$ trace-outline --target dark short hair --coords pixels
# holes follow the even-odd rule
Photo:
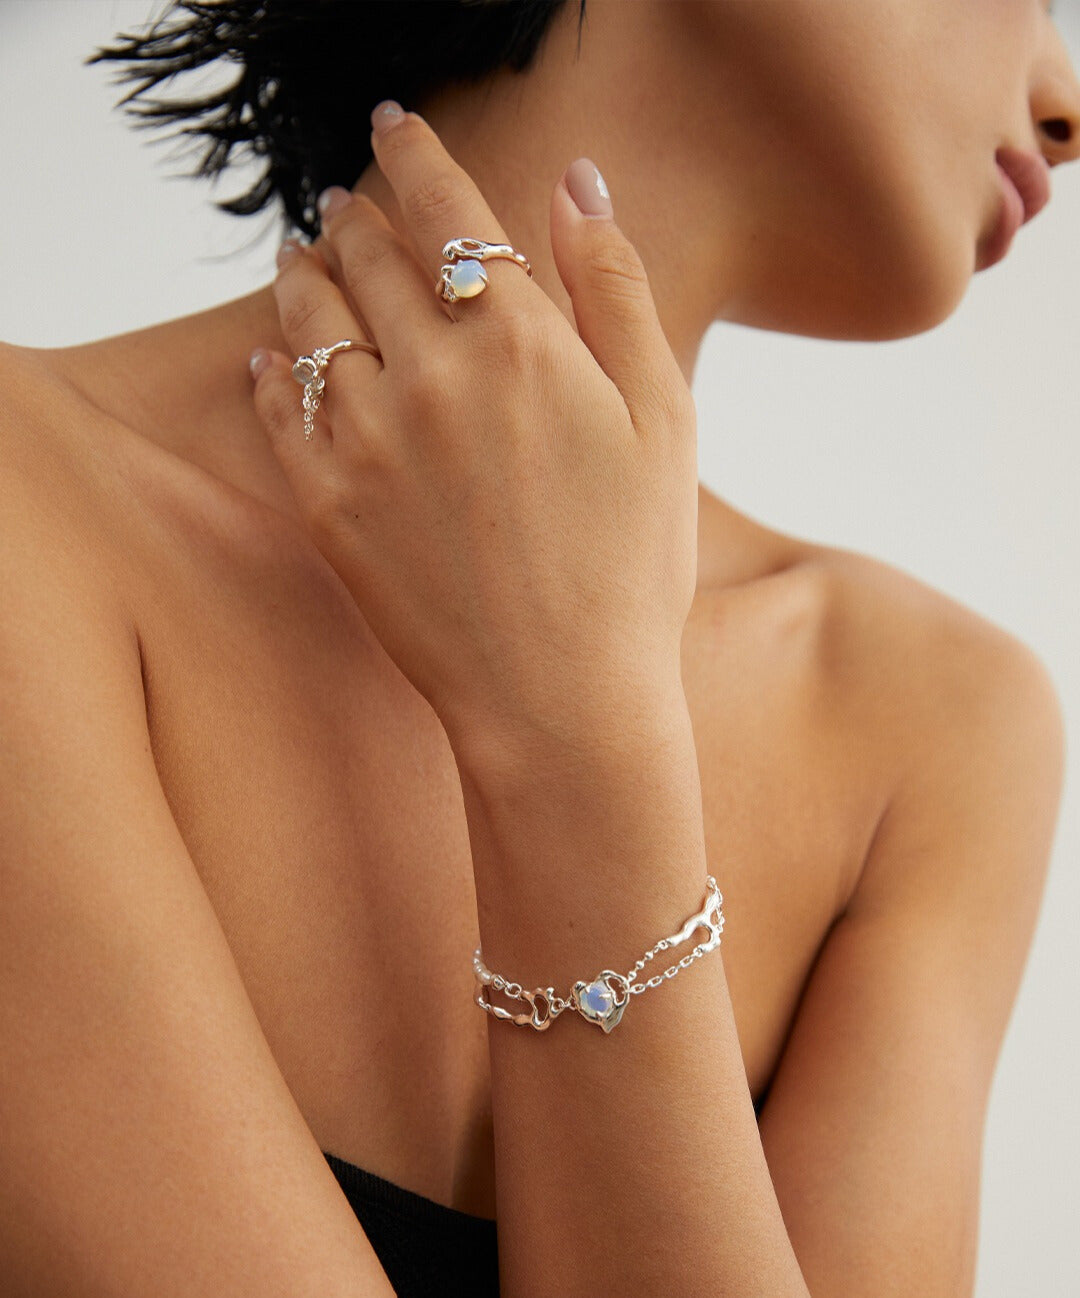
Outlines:
[[[115,61],[121,65],[116,80],[134,85],[118,102],[144,126],[171,126],[201,149],[193,175],[216,179],[235,156],[265,158],[263,173],[244,194],[217,203],[220,209],[241,216],[255,214],[280,200],[288,223],[313,237],[319,231],[315,199],[328,184],[352,185],[371,160],[369,111],[383,98],[397,98],[407,109],[418,106],[429,93],[454,83],[479,81],[504,66],[520,72],[529,67],[554,17],[567,0],[174,0],[167,11],[141,33],[119,33],[112,45],[100,47],[85,62]],[[177,76],[215,65],[238,69],[227,86],[187,98],[162,98],[153,93]],[[586,0],[579,0],[579,43]]]

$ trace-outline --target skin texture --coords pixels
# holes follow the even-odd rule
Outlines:
[[[2,660],[0,998],[0,1267],[15,1294],[384,1294],[390,1286],[318,1151],[327,1149],[442,1202],[494,1216],[496,1163],[508,1294],[659,1290],[753,1292],[828,1295],[969,1294],[975,1242],[979,1147],[988,1086],[1033,927],[1061,791],[1061,714],[1044,668],[1014,639],[892,568],[768,531],[699,486],[697,585],[680,652],[692,741],[671,721],[669,769],[651,770],[637,750],[570,795],[553,761],[540,808],[512,784],[464,783],[437,717],[387,657],[319,549],[253,408],[246,356],[257,344],[288,353],[270,288],[199,316],[63,352],[0,351],[4,508]],[[533,73],[433,99],[423,110],[534,266],[535,282],[573,319],[547,238],[552,189],[570,158],[588,153],[604,170],[621,228],[643,257],[663,330],[687,379],[705,326],[716,317],[837,336],[888,337],[933,325],[958,301],[1001,203],[992,152],[1002,143],[1041,147],[1052,163],[1076,158],[1080,89],[1040,5],[1024,3],[594,4],[578,62],[573,14],[563,15]],[[463,959],[483,932],[490,960],[561,983],[621,934],[666,932],[700,901],[697,869],[623,894],[620,914],[600,924],[568,876],[555,891],[578,927],[522,924],[540,909],[527,881],[600,852],[595,804],[623,829],[619,857],[669,860],[715,863],[733,916],[722,951],[634,1005],[643,1035],[595,1042],[581,1023],[555,1024],[547,1041],[496,1038],[466,995]],[[629,1121],[599,1132],[601,1166],[559,1102],[582,1090],[578,1046],[648,1044],[684,1107],[659,1126],[652,1087],[623,1087]],[[538,1220],[566,1240],[568,1200],[551,1178],[604,1176],[629,1238],[664,1241],[669,1249],[559,1251],[529,1266]],[[520,1126],[493,1117],[555,1102],[543,1159]],[[385,177],[373,167],[358,183],[408,238]],[[1044,117],[1072,122],[1069,143],[1038,133]],[[758,1138],[748,1106],[771,1084]],[[700,780],[700,826],[683,810]],[[680,1052],[688,1021],[705,1050]]]

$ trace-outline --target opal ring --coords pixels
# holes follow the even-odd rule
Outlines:
[[[381,354],[378,348],[366,341],[346,339],[325,348],[316,347],[311,354],[298,357],[292,368],[292,375],[297,382],[304,386],[303,403],[305,440],[310,441],[313,435],[314,417],[320,405],[325,385],[323,374],[332,356],[338,352],[353,349],[364,350],[381,359]]]
[[[493,258],[505,258],[522,267],[531,278],[532,272],[528,259],[508,244],[496,244],[473,238],[457,238],[447,242],[441,251],[445,262],[435,286],[437,295],[451,304],[459,299],[475,297],[487,287],[489,277],[481,262]]]

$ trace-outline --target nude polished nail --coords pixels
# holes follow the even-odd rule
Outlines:
[[[352,200],[352,195],[350,191],[341,186],[330,186],[322,191],[317,198],[316,207],[321,217],[328,218],[349,204]]]
[[[287,263],[301,251],[301,245],[297,239],[289,237],[278,248],[276,255],[276,263],[279,269],[283,268]]]
[[[592,217],[613,217],[613,208],[605,181],[595,164],[588,158],[583,157],[572,162],[565,172],[566,187],[578,208],[584,215]]]
[[[375,132],[381,134],[402,120],[404,113],[402,107],[396,100],[386,99],[376,105],[371,114],[371,123]]]

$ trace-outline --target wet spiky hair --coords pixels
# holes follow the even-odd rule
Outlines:
[[[179,128],[173,133],[202,145],[193,175],[216,179],[236,157],[266,159],[261,175],[246,192],[216,204],[223,210],[244,217],[281,201],[288,223],[313,237],[319,231],[315,197],[329,184],[351,186],[371,160],[369,113],[381,98],[394,97],[408,108],[417,106],[428,93],[454,82],[479,80],[504,66],[520,72],[529,67],[552,20],[566,0],[173,0],[167,10],[140,33],[122,33],[87,59],[88,64],[112,60],[121,65],[116,81],[133,85],[119,102],[142,126]],[[226,67],[237,69],[226,85],[184,98],[161,98],[157,92],[173,79],[200,70]],[[579,0],[579,38],[586,2]]]

